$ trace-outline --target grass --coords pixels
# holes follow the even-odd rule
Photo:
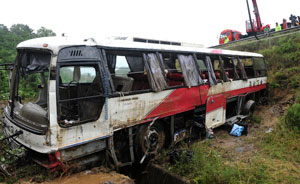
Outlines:
[[[267,170],[268,166],[265,162],[261,157],[257,156],[248,160],[240,161],[236,161],[232,159],[233,157],[229,156],[226,150],[220,148],[212,147],[209,141],[204,143],[198,143],[192,146],[194,154],[192,161],[186,163],[185,154],[181,155],[181,159],[174,165],[169,165],[169,171],[178,174],[187,178],[195,183],[233,183],[272,183],[272,180]]]
[[[251,129],[256,132],[250,137],[242,137],[242,145],[236,145],[233,149],[220,146],[215,139],[194,144],[191,147],[183,146],[184,150],[192,150],[194,154],[191,161],[188,162],[184,151],[177,162],[173,165],[169,164],[166,166],[170,172],[175,173],[186,178],[195,183],[237,183],[241,184],[248,183],[299,183],[300,179],[300,103],[300,92],[295,99],[295,103],[287,109],[286,113],[278,122],[271,133],[266,133],[261,124],[262,118],[255,114],[250,119],[252,124],[261,125],[259,129]],[[247,145],[253,145],[253,149],[239,153],[234,150],[238,147],[247,147]],[[218,137],[225,142],[231,139],[223,137]]]
[[[216,146],[210,141],[197,143],[190,147],[194,154],[192,160],[187,162],[184,152],[178,161],[173,165],[169,165],[167,166],[170,172],[175,173],[188,179],[196,183],[268,183],[297,183],[300,179],[300,135],[286,127],[283,123],[279,124],[272,133],[261,135],[252,139],[248,139],[248,144],[250,140],[254,144],[257,150],[252,156],[246,156],[240,155],[241,158],[236,157],[236,154],[241,154],[243,153],[236,153],[231,150],[227,150]]]

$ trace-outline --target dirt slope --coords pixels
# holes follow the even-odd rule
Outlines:
[[[233,159],[237,161],[243,159],[247,159],[253,156],[260,149],[255,146],[258,141],[261,141],[262,137],[269,133],[273,131],[280,118],[284,113],[289,105],[293,102],[293,95],[287,95],[282,98],[276,100],[278,100],[277,104],[272,104],[265,106],[257,106],[255,111],[254,116],[261,118],[260,123],[252,124],[248,129],[248,135],[239,137],[229,136],[229,130],[222,127],[219,129],[215,130],[216,139],[212,143],[214,146],[219,147],[227,151]],[[282,94],[276,94],[276,96],[280,96]]]

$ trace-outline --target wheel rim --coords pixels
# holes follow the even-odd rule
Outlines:
[[[148,140],[148,145],[146,145],[148,148],[150,152],[155,150],[158,145],[159,141],[158,143],[159,139],[159,135],[158,132],[154,129],[155,130],[150,130],[147,136]]]
[[[162,141],[163,142],[162,138],[163,139],[162,135],[159,130],[158,131],[155,127],[151,127],[151,129],[150,130],[146,130],[144,136],[144,142],[143,146],[144,152],[148,152],[150,154],[154,154],[156,155],[161,148],[162,145],[160,145]]]

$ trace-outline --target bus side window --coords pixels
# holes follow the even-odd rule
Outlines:
[[[224,64],[225,71],[228,72],[229,79],[237,80],[241,80],[241,79],[245,80],[247,79],[247,75],[244,69],[244,65],[241,63],[239,58],[237,57],[229,57],[223,56]]]
[[[224,69],[228,78],[230,79],[234,79],[235,74],[233,73],[235,73],[234,70],[233,60],[232,59],[228,57],[222,56],[222,58],[224,62]]]
[[[265,62],[263,58],[253,58],[253,66],[256,78],[257,77],[262,77],[267,76],[267,73],[266,66]]]
[[[216,56],[211,56],[211,57],[213,64],[214,69],[214,73],[218,82],[224,81],[222,82],[228,82],[230,79],[229,72],[227,71],[226,70],[225,64],[223,58],[219,55],[214,55]]]
[[[107,55],[108,64],[108,68],[109,68],[116,92],[131,92],[145,90],[150,90],[150,87],[148,79],[146,70],[145,69],[143,58],[141,53],[122,51],[113,51],[109,52],[109,50]]]
[[[217,56],[213,56],[215,57],[211,57],[212,63],[213,61],[214,72],[217,80],[220,81],[221,80],[221,76],[220,63],[219,58],[218,60]]]
[[[243,57],[245,58],[240,58],[242,63],[244,64],[244,68],[246,72],[248,78],[254,78],[255,76],[254,68],[253,65],[253,61],[251,57]]]
[[[184,77],[182,73],[181,67],[178,59],[176,55],[174,54],[164,53],[162,54],[164,69],[165,67],[165,74],[167,79],[167,83],[169,87],[178,86],[184,86]]]
[[[115,76],[123,77],[127,77],[127,75],[130,71],[130,69],[125,56],[118,56],[117,55],[116,60],[115,73],[114,71]]]
[[[200,76],[203,80],[207,80],[208,79],[208,75],[207,68],[205,64],[205,60],[204,56],[197,55],[196,57],[197,61],[197,64],[200,72]]]

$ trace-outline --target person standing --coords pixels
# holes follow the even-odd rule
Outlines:
[[[264,30],[264,34],[268,37],[270,33],[269,34],[270,29],[269,25],[267,25]]]
[[[229,42],[229,38],[226,36],[225,35],[224,44],[225,44]]]
[[[278,32],[276,31],[281,31],[282,30],[281,25],[279,25],[276,21],[276,26],[275,31]]]

